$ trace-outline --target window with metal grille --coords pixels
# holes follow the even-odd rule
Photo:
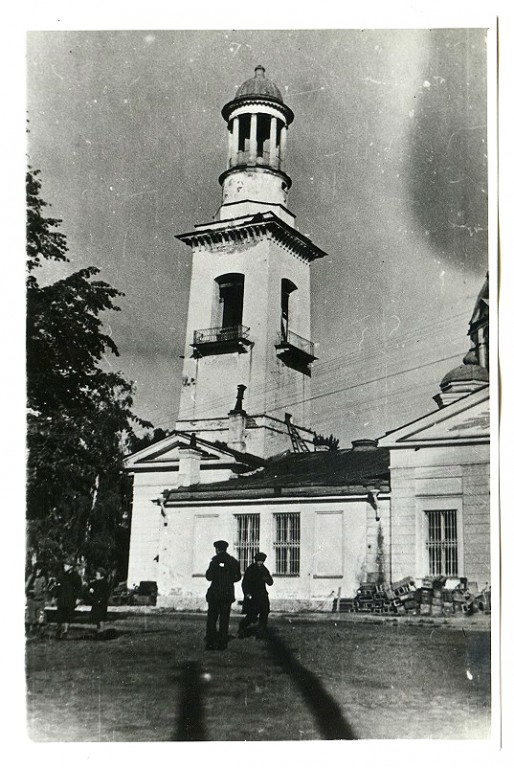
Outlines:
[[[241,515],[235,515],[236,523],[236,531],[235,552],[240,564],[241,570],[244,571],[253,561],[254,555],[259,551],[260,529],[260,518],[259,514],[245,514]]]
[[[298,576],[300,572],[300,513],[278,513],[274,514],[275,532],[274,546],[275,558],[275,574],[280,575]]]
[[[428,535],[426,542],[429,564],[429,575],[458,576],[457,512],[454,508],[448,510],[433,510],[425,511]]]

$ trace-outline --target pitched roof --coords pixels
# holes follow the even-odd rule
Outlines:
[[[489,442],[490,428],[489,399],[489,386],[485,385],[481,388],[456,400],[451,403],[385,434],[379,441],[381,446],[386,447],[392,450],[408,448],[412,450],[427,446],[439,446],[452,447],[460,444],[477,443],[487,444]]]
[[[265,460],[260,457],[250,453],[243,453],[231,448],[227,444],[218,441],[214,442],[198,437],[192,442],[192,433],[175,430],[166,437],[124,458],[125,469],[132,470],[137,470],[138,468],[163,466],[178,463],[178,456],[177,449],[184,447],[193,447],[201,453],[202,459],[206,459],[231,461],[245,469],[259,467],[265,465]]]
[[[304,453],[291,453],[267,460],[266,467],[223,482],[204,484],[169,491],[166,501],[211,499],[218,498],[240,497],[252,498],[264,496],[291,496],[347,494],[363,493],[372,488],[377,488],[384,491],[389,491],[389,452],[387,448],[376,448],[371,450],[354,450],[350,449]]]

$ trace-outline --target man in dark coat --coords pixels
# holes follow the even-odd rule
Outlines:
[[[101,636],[104,623],[107,617],[110,588],[105,569],[99,567],[96,571],[96,578],[91,584],[89,591],[91,596],[91,618],[93,623],[96,624],[97,634],[97,638]]]
[[[258,552],[254,557],[254,562],[249,565],[245,572],[242,583],[242,588],[244,596],[243,610],[246,614],[240,622],[238,635],[241,639],[247,636],[247,630],[250,625],[258,622],[257,637],[264,638],[267,632],[268,618],[270,611],[270,605],[266,585],[271,586],[273,583],[273,579],[269,571],[264,564],[267,556],[262,552]]]
[[[36,636],[43,637],[46,619],[45,612],[46,599],[48,590],[48,579],[46,571],[39,563],[36,563],[26,583],[26,595],[27,599],[26,608],[26,619],[27,635],[32,633]]]
[[[238,561],[227,553],[228,543],[220,540],[213,543],[217,554],[212,558],[205,576],[211,583],[206,596],[208,607],[206,637],[206,650],[225,650],[228,642],[228,631],[231,606],[235,599],[234,584],[242,578]],[[219,629],[217,627],[219,619]]]
[[[82,582],[80,577],[75,568],[73,563],[69,561],[64,563],[62,570],[57,581],[56,589],[57,605],[58,639],[67,639],[69,625],[73,619],[76,603],[82,589]]]

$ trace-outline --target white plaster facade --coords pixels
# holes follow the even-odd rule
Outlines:
[[[178,428],[182,428],[182,422],[211,418],[224,418],[233,406],[239,384],[246,385],[245,409],[248,413],[282,416],[283,410],[278,404],[292,400],[300,400],[303,404],[295,407],[295,421],[305,427],[310,428],[310,376],[289,367],[278,357],[276,347],[281,329],[281,281],[286,278],[297,286],[290,315],[290,329],[303,338],[310,338],[310,281],[309,262],[287,252],[264,231],[254,239],[220,251],[201,248],[193,250],[193,259]],[[250,345],[242,350],[212,354],[193,355],[191,347],[195,331],[220,326],[217,277],[232,273],[244,275],[244,298],[242,316],[242,325],[249,328]]]
[[[334,597],[353,597],[360,582],[366,580],[370,565],[374,566],[378,525],[375,514],[364,496],[296,498],[237,500],[204,503],[167,501],[160,554],[159,587],[159,606],[206,610],[205,596],[208,584],[204,576],[213,553],[213,541],[221,537],[230,543],[229,553],[236,554],[236,515],[258,514],[260,521],[260,535],[258,548],[268,554],[267,565],[275,580],[269,591],[272,610],[331,610]],[[274,515],[297,513],[300,518],[300,573],[294,576],[277,574],[274,540]],[[386,497],[381,500],[381,507],[387,521],[390,500]],[[236,599],[242,599],[240,584],[236,588]]]
[[[129,563],[127,581],[130,586],[146,580],[159,582],[160,576],[159,557],[162,547],[162,536],[164,531],[161,501],[164,492],[192,482],[197,482],[199,477],[203,483],[223,481],[234,476],[234,470],[239,465],[232,452],[198,440],[199,451],[190,451],[190,437],[174,433],[168,437],[130,456],[125,462],[125,469],[133,478],[133,495]]]
[[[395,581],[411,575],[419,582],[430,573],[427,522],[430,511],[456,510],[458,575],[478,584],[480,590],[491,581],[489,480],[490,470],[489,443],[489,386],[459,399],[433,413],[394,431],[380,440],[380,445],[390,449],[391,493],[390,553],[390,578]]]

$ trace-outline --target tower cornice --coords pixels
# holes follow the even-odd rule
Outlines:
[[[232,100],[223,106],[221,113],[225,121],[229,121],[233,111],[238,108],[246,105],[263,104],[267,104],[272,106],[284,116],[286,124],[290,125],[294,119],[294,114],[292,110],[279,99],[270,95],[265,95],[261,96],[255,95],[250,95],[242,97],[238,97]]]
[[[232,246],[244,245],[266,238],[270,238],[302,260],[309,262],[327,255],[324,251],[318,247],[307,237],[288,225],[274,214],[269,212],[232,219],[229,224],[225,221],[210,224],[198,225],[193,232],[176,235],[177,239],[192,247],[216,251]]]

